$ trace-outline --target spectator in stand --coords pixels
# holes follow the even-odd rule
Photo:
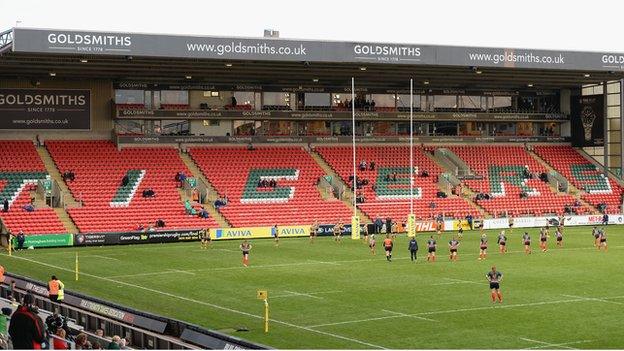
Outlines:
[[[164,228],[166,225],[165,221],[162,219],[157,219],[155,222],[155,227],[160,228]]]
[[[149,188],[143,190],[142,195],[145,198],[149,197],[151,198],[155,197],[155,193],[153,189]]]
[[[139,231],[143,231],[145,228],[143,224],[138,224],[135,230],[141,232]]]
[[[3,201],[3,207],[2,211],[4,212],[8,212],[9,208],[9,202],[7,198],[4,198]]]
[[[75,345],[76,349],[83,350],[87,350],[92,349],[92,345],[91,344],[88,340],[87,336],[85,333],[81,333],[76,336],[75,341]]]
[[[187,199],[184,204],[186,213],[188,215],[196,215],[196,210],[193,208],[191,203],[190,200]]]
[[[360,163],[359,167],[360,171],[365,171],[367,168],[367,162],[364,160],[363,159]]]
[[[108,344],[107,349],[111,350],[112,349],[117,350],[121,349],[121,347],[120,343],[121,339],[118,335],[114,335],[112,338],[110,343]]]
[[[255,149],[252,143],[249,143],[247,146],[247,150],[250,151],[256,150]]]
[[[271,179],[269,182],[269,187],[276,188],[277,184],[275,179]]]
[[[198,213],[198,217],[206,219],[209,218],[209,214],[207,210],[203,207],[202,208]]]
[[[237,105],[237,100],[235,96],[232,96],[231,99],[231,105],[232,107],[236,107]]]
[[[18,306],[17,310],[13,314],[10,321],[9,331],[14,349],[42,349],[42,343],[46,341],[45,334],[45,327],[38,314],[37,308],[33,306],[34,298],[32,294],[25,294],[22,305]]]
[[[3,307],[1,311],[0,318],[0,349],[8,349],[8,331],[7,326],[12,312],[11,308],[7,307]]]
[[[95,341],[91,344],[91,349],[96,350],[102,350],[102,347],[99,342]]]
[[[16,251],[17,250],[22,250],[24,249],[25,239],[25,235],[21,228],[16,237],[17,243]]]
[[[66,319],[61,316],[58,309],[55,309],[53,314],[48,316],[45,321],[45,324],[49,333],[54,335],[59,328],[68,329]]]
[[[148,232],[152,233],[156,231],[156,230],[152,225],[148,225],[148,228],[147,226],[146,232]]]
[[[422,170],[420,176],[423,177],[429,177],[429,174],[427,170]]]
[[[370,165],[369,169],[372,171],[376,170],[375,169],[375,165],[376,165],[374,161],[371,161],[369,167]]]
[[[129,178],[127,174],[123,176],[122,180],[121,185],[124,187],[128,186],[129,182]]]
[[[29,203],[23,206],[24,211],[29,212],[34,212],[35,210],[35,208],[32,203]]]
[[[55,334],[54,332],[55,337],[53,339],[53,349],[56,350],[65,350],[69,349],[68,343],[67,342],[65,338],[66,338],[66,331],[59,327]]]
[[[215,208],[218,209],[227,205],[227,201],[226,198],[222,197],[220,197],[215,200],[214,205]]]
[[[104,330],[102,329],[96,329],[94,334],[99,337],[102,338],[104,337]]]

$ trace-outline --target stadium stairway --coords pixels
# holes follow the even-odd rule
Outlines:
[[[227,220],[214,206],[214,200],[216,200],[218,194],[211,183],[206,179],[200,169],[188,154],[184,152],[180,152],[180,157],[188,169],[191,173],[193,177],[202,181],[206,186],[208,192],[207,199],[208,203],[203,206],[208,212],[213,219],[218,223],[221,228],[226,227],[228,228],[232,226]],[[187,198],[183,191],[180,191],[181,196],[183,201]]]
[[[461,197],[474,208],[480,212],[481,218],[491,218],[492,216],[481,206],[472,200],[476,194],[468,187],[464,185]],[[423,152],[428,158],[442,169],[450,173],[453,173],[453,170],[447,168],[445,164],[441,162],[435,155],[435,154],[428,151]]]
[[[574,196],[582,205],[587,207],[596,214],[600,212],[591,204],[583,199],[580,195],[582,193],[572,182],[568,181],[569,194]],[[550,172],[555,172],[560,173],[556,170],[547,162],[531,149],[530,148],[526,152],[530,155],[539,163]],[[551,186],[550,188],[555,192],[558,191]]]
[[[63,201],[66,207],[80,207],[79,203],[75,200],[64,181],[57,167],[46,148],[42,146],[38,146],[36,149],[49,175],[59,186],[63,194]],[[53,209],[66,229],[68,233],[74,234],[79,232],[78,228],[64,208],[55,208]]]
[[[353,199],[354,195],[349,186],[343,180],[332,168],[323,158],[320,154],[306,147],[305,149],[326,174],[332,176],[336,180],[342,183],[344,187],[346,196],[342,200],[353,212]],[[356,210],[359,217],[361,223],[372,223],[372,219],[365,214],[361,209],[357,208]]]

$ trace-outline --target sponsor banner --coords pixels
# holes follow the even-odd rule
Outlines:
[[[169,231],[160,231],[145,233],[146,232],[110,233],[93,233],[77,234],[73,235],[73,244],[76,246],[96,246],[105,245],[128,244],[155,243],[180,242],[191,241],[198,241],[200,238],[200,230],[171,230]]]
[[[121,321],[125,323],[143,328],[159,333],[164,332],[167,323],[162,321],[146,317],[138,314],[132,313],[121,308],[105,302],[94,299],[89,299],[81,295],[65,290],[63,303],[81,309],[90,311],[99,315]],[[32,280],[28,280],[8,273],[7,278],[14,280],[17,288],[47,298],[48,294],[46,284]]]
[[[273,143],[277,144],[284,143],[352,143],[352,137],[337,136],[317,137],[319,136],[299,137],[279,137],[251,136],[230,137],[210,136],[132,136],[116,135],[117,144],[160,144],[158,143],[175,144],[228,143],[237,144],[260,143]],[[488,143],[495,142],[516,143],[539,142],[565,142],[570,140],[566,137],[436,137],[432,136],[428,137],[420,137],[413,137],[415,143]],[[405,137],[356,137],[356,143],[400,143],[409,142],[409,138]]]
[[[583,215],[581,216],[566,216],[564,221],[564,225],[568,226],[587,225],[603,225],[603,215]],[[608,215],[608,224],[624,224],[624,215]]]
[[[445,230],[451,230],[455,231],[459,230],[460,226],[463,230],[470,230],[470,225],[469,225],[467,220],[455,220],[451,221],[445,221]],[[450,226],[448,222],[452,223],[451,224]]]
[[[483,220],[483,228],[486,229],[495,229],[508,228],[509,223],[507,218],[489,218]]]
[[[299,111],[241,110],[172,110],[126,109],[120,108],[114,110],[113,118],[122,119],[281,119],[310,120],[347,120],[351,118],[351,113],[347,111]],[[437,121],[441,120],[456,121],[541,121],[568,120],[568,116],[564,114],[514,113],[479,113],[457,112],[415,112],[413,116],[415,120]],[[409,112],[392,112],[356,111],[356,118],[363,120],[410,120]]]
[[[61,30],[13,28],[13,51],[30,53],[133,56],[234,60],[349,63],[364,64],[371,63],[392,64],[498,67],[583,70],[620,71],[624,70],[624,55],[614,53],[561,51],[506,48],[458,47],[406,44],[304,40],[294,40],[274,38],[237,38],[206,36],[192,36]]]
[[[578,147],[597,146],[604,146],[604,116],[605,112],[603,95],[591,95],[589,96],[580,96],[572,99],[571,127],[572,131],[572,146]]]
[[[90,129],[90,111],[91,107],[90,90],[54,89],[0,89],[0,129],[37,129],[86,130]]]
[[[275,237],[275,229],[272,227],[244,227],[242,228],[219,228],[211,230],[213,240],[244,239],[267,238]],[[279,237],[300,237],[309,235],[309,226],[278,226],[279,233]]]
[[[25,240],[24,247],[28,248],[29,247],[39,248],[46,247],[56,247],[73,246],[73,242],[74,242],[72,234],[42,234],[40,235],[26,235]],[[17,242],[15,236],[12,243],[13,247],[17,247]]]

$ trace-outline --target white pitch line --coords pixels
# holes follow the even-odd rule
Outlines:
[[[549,347],[562,347],[564,346],[578,344],[583,343],[587,343],[592,341],[594,340],[578,340],[580,341],[576,341],[570,342],[560,343],[548,345],[544,345],[529,347],[525,349],[539,349]]]
[[[577,298],[582,299],[589,301],[594,301],[608,303],[622,305],[624,305],[624,303],[612,301],[609,301],[605,299],[590,297],[586,297],[571,295],[562,294],[562,296],[573,298]]]
[[[190,275],[196,275],[196,273],[188,271],[174,269],[170,269],[172,270],[168,270],[173,273],[173,272],[178,273]]]
[[[155,293],[173,298],[207,306],[220,310],[238,314],[257,319],[264,319],[264,316],[257,315],[242,311],[190,298],[146,287],[139,285],[111,279],[83,272],[82,275],[85,276],[131,287]],[[385,347],[357,339],[341,335],[323,331],[315,330],[309,327],[302,326],[274,319],[270,319],[270,321],[287,326],[323,335],[356,343],[358,344],[380,349],[387,349]],[[74,273],[74,270],[61,267],[47,263],[23,257],[15,256],[11,256],[12,258],[19,259],[56,269]],[[7,254],[0,254],[4,256],[9,257]]]
[[[311,295],[326,294],[340,293],[344,291],[338,290],[333,290],[331,291],[309,292],[305,294]],[[271,299],[278,298],[295,297],[300,296],[297,294],[290,293],[286,294],[270,296]]]
[[[91,257],[105,259],[109,260],[120,261],[119,259],[111,257],[109,257],[101,255],[96,255],[91,254],[87,255],[83,255],[78,257],[80,258],[87,257]]]
[[[559,345],[542,341],[532,339],[521,337],[519,339],[526,341],[543,345],[543,347],[550,347],[548,348],[558,347],[566,349],[574,350],[575,348],[563,345]]]
[[[427,321],[436,322],[440,322],[438,321],[433,319],[417,316],[407,314],[400,312],[393,311],[384,309],[382,311],[384,312],[393,314],[401,316],[413,318]]]
[[[430,285],[436,286],[443,285],[462,284],[477,284],[482,285],[482,283],[477,283],[479,282],[465,280],[449,278],[443,278],[444,280],[448,280],[448,282],[432,284]]]
[[[293,291],[289,291],[285,290],[286,293],[290,293],[290,294],[298,296],[302,296],[317,299],[323,299],[322,297],[314,296],[310,294],[294,292]]]
[[[557,304],[587,301],[585,298],[576,298],[574,299],[558,300],[519,304],[499,305],[500,304],[495,305],[479,307],[445,310],[432,311],[401,315],[396,315],[377,317],[356,320],[352,320],[339,322],[327,323],[309,326],[307,327],[313,328],[338,325],[349,324],[389,319],[410,317],[415,316],[424,316],[440,314],[446,314],[464,312],[480,311],[485,310],[507,309],[509,308],[528,307],[553,304]],[[611,298],[620,298],[618,297],[608,297]]]

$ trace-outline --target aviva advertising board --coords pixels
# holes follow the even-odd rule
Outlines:
[[[213,231],[213,239],[216,240],[239,239],[268,238],[275,237],[276,230],[275,227],[245,227],[241,228],[218,228]],[[277,229],[279,237],[300,237],[309,235],[309,226],[278,226]]]

